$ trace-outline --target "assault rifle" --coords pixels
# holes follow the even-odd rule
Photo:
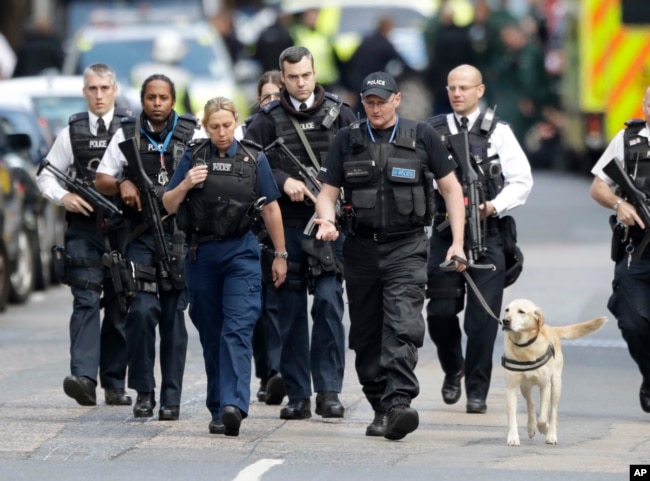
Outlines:
[[[102,208],[114,214],[122,215],[124,213],[105,197],[94,189],[95,188],[86,181],[78,178],[70,176],[53,165],[45,158],[38,169],[37,176],[44,168],[49,171],[60,181],[67,187],[69,191],[79,195],[88,202],[95,208]]]
[[[172,289],[172,280],[170,276],[170,267],[171,257],[167,248],[162,221],[158,206],[158,194],[153,183],[146,173],[144,169],[137,144],[135,138],[133,137],[119,143],[118,146],[130,164],[137,166],[138,178],[143,188],[140,193],[143,197],[143,217],[146,224],[151,228],[155,244],[156,257],[159,284],[162,291],[168,291]]]
[[[286,145],[283,137],[279,137],[274,141],[262,150],[266,153],[278,147],[299,170],[299,174],[302,178],[311,194],[317,198],[321,188],[320,182],[317,179],[317,174],[316,169],[312,166],[306,166],[300,162],[298,158],[292,153]],[[314,221],[316,218],[316,212],[310,219],[304,231],[304,235],[310,235],[314,225]]]
[[[481,220],[481,211],[478,206],[485,202],[481,182],[470,160],[468,135],[466,131],[446,137],[451,148],[451,152],[461,171],[461,179],[465,200],[467,229],[469,245],[467,249],[468,255],[468,267],[494,270],[497,268],[492,264],[477,264],[476,262],[487,249],[486,244],[486,235],[487,219]],[[447,226],[448,220],[437,226],[438,231],[443,229]]]
[[[648,204],[648,196],[634,184],[632,177],[625,171],[619,159],[613,158],[610,162],[603,167],[603,172],[619,187],[627,201],[634,205],[645,224],[644,235],[639,245],[636,249],[635,254],[641,257],[645,249],[650,242],[650,208]]]
[[[312,166],[308,167],[301,163],[293,153],[289,149],[286,145],[283,137],[279,137],[274,141],[262,150],[266,153],[271,151],[277,147],[284,153],[299,170],[299,174],[302,178],[310,192],[316,198],[321,190],[321,186],[317,178],[318,171]]]

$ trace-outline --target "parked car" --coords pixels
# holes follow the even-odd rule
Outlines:
[[[50,202],[41,196],[34,179],[34,173],[47,154],[52,143],[52,136],[46,128],[41,126],[35,113],[31,110],[29,97],[6,97],[0,99],[0,124],[7,133],[24,133],[30,136],[31,142],[30,149],[22,153],[22,162],[15,158],[11,166],[15,176],[21,178],[23,183],[31,191],[26,194],[26,207],[29,211],[30,218],[34,218],[37,235],[32,243],[33,254],[35,259],[35,289],[44,289],[54,282],[52,253],[51,249],[53,245],[61,244],[64,240],[65,222],[65,209]]]
[[[11,191],[12,185],[10,171],[6,166],[1,155],[0,157],[0,313],[6,309],[10,292],[10,264],[6,242],[7,238],[5,235],[5,214],[7,202],[6,199]]]
[[[139,94],[142,80],[134,73],[137,67],[147,64],[162,64],[154,56],[154,43],[161,33],[171,32],[181,38],[183,52],[179,61],[169,59],[168,67],[187,72],[183,75],[191,77],[187,89],[191,103],[191,112],[196,113],[202,109],[206,101],[218,95],[228,97],[235,101],[243,118],[247,115],[249,105],[238,86],[232,62],[222,38],[210,23],[191,14],[185,15],[158,8],[148,9],[98,9],[90,18],[90,22],[78,29],[67,50],[62,73],[69,75],[80,74],[86,66],[96,62],[103,62],[114,68],[125,95],[139,104]],[[175,76],[170,74],[171,80],[176,81]]]
[[[27,301],[35,286],[35,273],[36,265],[34,245],[38,243],[37,225],[35,213],[30,206],[40,195],[36,186],[33,169],[25,169],[26,161],[23,153],[31,147],[31,140],[27,134],[20,133],[10,134],[0,124],[0,156],[2,183],[2,238],[7,255],[8,279],[9,288],[7,293],[0,292],[0,296],[6,295],[11,302],[22,303]],[[0,308],[3,301],[0,297]]]
[[[23,77],[0,80],[0,99],[20,97],[21,98],[28,97],[31,103],[30,107],[36,114],[39,120],[39,124],[51,132],[54,137],[67,125],[70,115],[87,110],[87,103],[82,93],[83,75],[44,75],[39,76]],[[134,107],[124,94],[116,96],[116,105],[131,109]],[[140,106],[139,99],[137,105]]]

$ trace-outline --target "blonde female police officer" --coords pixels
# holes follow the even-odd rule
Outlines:
[[[261,296],[262,282],[258,240],[251,230],[257,214],[261,214],[275,250],[272,273],[276,288],[285,280],[287,265],[282,221],[277,199],[281,196],[265,155],[250,142],[234,140],[234,133],[237,126],[238,114],[232,101],[223,97],[218,97],[206,102],[202,124],[210,138],[194,142],[182,158],[163,197],[165,208],[171,213],[177,212],[177,225],[186,232],[189,248],[186,268],[191,320],[197,328],[202,345],[208,383],[206,406],[213,416],[208,428],[211,433],[237,437],[242,419],[247,416],[250,396],[251,360],[253,330],[261,311]]]

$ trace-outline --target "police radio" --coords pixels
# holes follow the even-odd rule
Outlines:
[[[340,104],[336,104],[330,108],[327,113],[323,120],[321,125],[327,129],[330,129],[338,117],[340,113]]]
[[[197,159],[195,162],[194,166],[207,166],[205,159]],[[202,182],[200,183],[195,185],[194,188],[197,189],[202,189],[204,186],[204,182]]]

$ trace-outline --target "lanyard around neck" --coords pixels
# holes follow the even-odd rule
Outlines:
[[[146,131],[142,126],[141,131],[147,138],[152,146],[160,153],[161,159],[161,164],[163,161],[163,156],[166,151],[174,132],[177,125],[178,120],[178,116],[174,111],[174,120],[173,125],[162,144],[160,144],[152,139],[152,138]],[[160,167],[165,167],[162,163]]]
[[[394,126],[390,137],[388,143],[392,143],[396,134],[396,133],[398,126],[399,121],[399,117],[396,113],[396,121]],[[369,121],[366,122],[367,128],[367,130],[370,138],[373,143],[376,143],[376,141]]]

